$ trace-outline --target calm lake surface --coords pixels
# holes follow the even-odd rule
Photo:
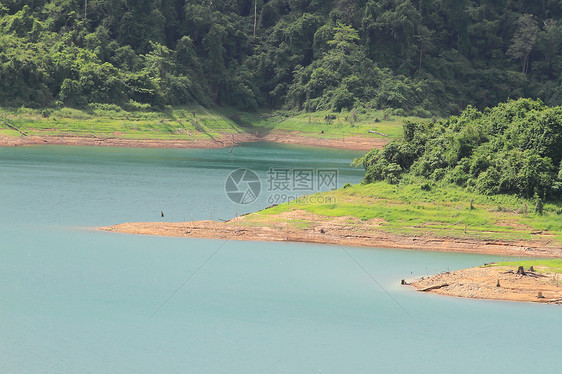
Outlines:
[[[268,206],[268,170],[338,169],[338,186],[359,181],[363,172],[348,165],[358,153],[254,143],[230,149],[213,150],[56,147],[0,148],[0,373],[471,373],[526,372],[559,373],[562,362],[562,308],[555,306],[459,299],[420,294],[398,284],[401,279],[482,264],[500,258],[491,256],[380,249],[347,249],[370,276],[338,246],[186,239],[127,235],[95,231],[93,227],[131,221],[227,219]],[[228,199],[224,185],[229,174],[240,167],[254,170],[262,182],[262,192],[254,203],[239,206]]]

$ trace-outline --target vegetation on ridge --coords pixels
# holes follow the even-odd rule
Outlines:
[[[0,100],[3,106],[49,107],[53,106],[83,108],[92,103],[115,104],[127,110],[137,110],[147,104],[155,108],[172,105],[234,106],[243,110],[262,108],[296,110],[368,110],[391,108],[395,115],[431,116],[457,113],[469,104],[481,109],[511,98],[524,97],[540,98],[548,105],[562,105],[562,22],[562,3],[557,0],[535,2],[466,0],[254,0],[31,0],[2,0],[0,6]]]
[[[405,122],[404,127],[404,138],[390,143],[382,150],[374,149],[361,160],[366,170],[365,183],[384,180],[395,185],[414,177],[425,181],[427,190],[434,183],[454,184],[487,195],[506,193],[516,194],[527,198],[556,199],[562,197],[562,107],[549,108],[541,102],[528,99],[506,102],[481,112],[470,106],[458,116],[435,122]]]

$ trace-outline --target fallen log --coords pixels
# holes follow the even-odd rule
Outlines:
[[[527,276],[533,277],[536,278],[540,278],[547,277],[546,275],[532,272],[528,271],[524,274]]]
[[[373,130],[369,130],[368,132],[374,134],[380,135],[381,136],[388,137],[388,135],[383,133],[378,132]]]
[[[22,136],[27,136],[27,133],[26,133],[22,131],[16,127],[12,125],[7,122],[3,121],[4,125],[15,131],[19,132]]]
[[[436,285],[435,285],[421,289],[418,291],[425,292],[432,290],[438,289],[449,286],[449,284],[447,283],[442,283],[444,284]]]

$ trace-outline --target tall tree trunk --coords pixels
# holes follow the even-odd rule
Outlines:
[[[528,70],[529,60],[529,54],[531,53],[526,53],[523,58],[523,73],[526,74],[527,74]]]
[[[253,37],[254,41],[256,37],[257,17],[257,0],[255,0],[255,5],[254,20],[254,24]]]
[[[422,42],[420,47],[419,64],[419,69],[421,69],[422,65],[423,48],[423,42]]]

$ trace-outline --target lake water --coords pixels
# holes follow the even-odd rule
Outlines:
[[[491,256],[380,249],[347,248],[365,271],[339,246],[185,239],[127,235],[95,231],[93,227],[131,221],[226,219],[268,206],[268,174],[269,170],[338,170],[338,184],[359,182],[362,172],[348,165],[358,153],[252,143],[229,150],[184,150],[52,147],[0,148],[0,373],[474,373],[523,372],[559,373],[562,362],[562,309],[557,306],[460,299],[421,294],[399,284],[400,279],[472,266],[499,259]],[[254,170],[262,181],[262,192],[254,203],[240,206],[228,200],[224,187],[227,176],[238,167]]]

